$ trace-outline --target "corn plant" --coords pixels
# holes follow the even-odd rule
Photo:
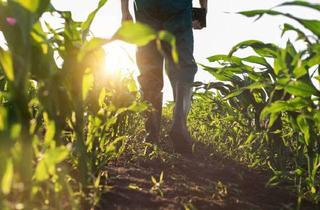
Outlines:
[[[146,104],[139,102],[137,89],[132,78],[121,78],[119,87],[111,86],[112,79],[103,76],[105,54],[102,46],[117,39],[140,45],[147,44],[150,40],[169,41],[175,54],[174,37],[166,32],[157,32],[142,24],[125,23],[110,40],[90,36],[90,26],[99,10],[106,4],[108,0],[100,0],[96,9],[92,11],[86,20],[82,22],[75,22],[70,11],[58,11],[51,5],[50,0],[36,0],[32,1],[18,0],[1,1],[0,2],[0,30],[5,38],[7,48],[0,48],[0,184],[0,209],[10,209],[14,208],[25,209],[89,209],[91,205],[96,204],[96,197],[92,203],[89,196],[91,188],[99,188],[99,182],[103,167],[110,159],[118,156],[123,151],[129,130],[135,129],[135,124],[130,124],[131,120],[136,118],[135,113],[140,112],[147,108]],[[52,28],[43,17],[43,13],[52,13],[63,22],[62,28]],[[98,189],[94,189],[95,195]]]
[[[296,187],[299,200],[299,206],[302,198],[307,198],[318,204],[319,200],[319,156],[320,152],[319,137],[319,76],[320,53],[319,48],[320,30],[320,21],[302,19],[290,14],[280,12],[274,9],[270,10],[257,10],[240,12],[243,16],[260,18],[264,15],[280,15],[294,20],[305,29],[301,29],[291,24],[284,24],[283,33],[294,31],[297,35],[297,40],[305,42],[305,47],[301,50],[297,50],[295,43],[289,40],[284,48],[271,43],[266,43],[256,40],[250,40],[242,42],[235,46],[228,55],[218,55],[208,58],[209,62],[218,63],[217,67],[204,66],[204,68],[216,78],[225,83],[200,84],[204,89],[216,88],[226,99],[233,106],[244,112],[247,116],[251,114],[257,133],[261,131],[266,133],[265,138],[269,146],[270,156],[270,167],[276,173],[269,183],[274,183],[282,178],[289,179]],[[286,6],[298,6],[320,11],[320,5],[299,1],[294,1],[281,4],[274,8]],[[241,59],[235,55],[237,51],[250,47],[256,54]],[[283,150],[277,150],[280,146]],[[277,159],[271,156],[276,155]],[[293,158],[288,160],[288,156]]]

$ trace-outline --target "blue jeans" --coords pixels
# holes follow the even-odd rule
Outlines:
[[[197,67],[193,56],[194,44],[192,26],[192,8],[191,4],[185,9],[174,12],[172,9],[164,8],[158,5],[145,7],[141,4],[144,0],[136,0],[135,10],[136,20],[148,25],[157,31],[164,30],[171,32],[176,38],[177,49],[179,56],[179,63],[175,64],[172,58],[170,44],[163,42],[161,44],[162,52],[160,52],[156,45],[155,41],[152,42],[143,47],[139,47],[137,53],[137,64],[140,71],[140,75],[138,79],[143,92],[150,91],[161,92],[163,88],[163,66],[164,62],[167,74],[173,87],[178,83],[185,83],[189,84],[193,83],[195,75],[197,71]]]

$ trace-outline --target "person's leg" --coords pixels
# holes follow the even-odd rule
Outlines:
[[[145,127],[147,134],[145,139],[147,142],[154,143],[158,142],[160,137],[160,129],[162,109],[162,100],[163,78],[163,58],[157,49],[155,42],[152,42],[147,45],[142,47],[139,47],[137,53],[137,64],[140,71],[140,75],[138,79],[140,86],[143,99],[149,102],[152,106],[152,110],[148,110],[146,113],[146,118]]]
[[[160,131],[162,108],[162,100],[163,78],[163,57],[157,48],[155,41],[154,41],[144,46],[138,48],[136,55],[137,64],[140,72],[140,76],[138,78],[143,99],[148,102],[152,105],[152,110],[145,111],[146,118],[145,127],[147,134],[145,138],[146,142],[155,143],[159,142],[160,138]],[[160,30],[161,25],[159,21],[149,13],[156,9],[155,5],[148,3],[148,1],[140,0],[136,1],[135,10],[135,14],[136,20],[143,23],[148,25],[153,28],[157,31]]]
[[[179,33],[175,33],[177,41],[177,48],[179,56],[179,63],[177,64],[174,63],[170,54],[170,50],[166,49],[166,64],[168,75],[171,81],[173,91],[175,100],[175,106],[173,116],[173,122],[172,127],[170,133],[170,137],[173,143],[175,150],[180,153],[186,154],[190,154],[192,149],[192,140],[188,131],[187,124],[187,118],[191,105],[191,100],[193,83],[195,74],[197,70],[197,66],[194,60],[193,53],[193,34],[192,30],[191,26],[186,28],[182,31],[179,31]]]

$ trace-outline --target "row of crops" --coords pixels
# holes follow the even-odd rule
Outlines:
[[[138,24],[128,23],[123,26],[112,39],[95,38],[90,35],[90,26],[99,10],[106,4],[107,0],[101,0],[96,8],[84,22],[77,22],[72,19],[71,12],[57,10],[50,4],[50,0],[12,0],[6,1],[0,0],[0,29],[6,41],[6,45],[0,48],[0,203],[0,209],[81,209],[87,209],[96,204],[100,187],[100,180],[103,175],[103,168],[110,159],[115,158],[122,152],[129,132],[134,133],[136,113],[145,110],[148,106],[137,101],[137,88],[134,80],[129,76],[124,76],[116,79],[107,77],[104,71],[104,65],[105,53],[102,46],[116,39],[120,39],[135,44],[144,44],[153,39],[161,38],[174,43],[174,39],[163,31],[159,34],[145,26]],[[44,14],[51,14],[63,24],[61,28],[54,28],[42,18]]]
[[[194,135],[199,139],[206,139],[215,144],[215,148],[240,161],[245,162],[251,167],[263,166],[274,172],[268,184],[272,186],[282,184],[288,185],[298,196],[298,208],[304,198],[318,204],[320,200],[320,106],[320,79],[319,75],[320,53],[320,20],[302,19],[291,14],[279,12],[277,8],[296,6],[320,12],[320,5],[301,1],[294,1],[281,4],[271,10],[256,10],[239,12],[240,14],[249,17],[256,17],[256,21],[266,15],[286,17],[292,24],[287,23],[282,26],[283,34],[290,33],[295,35],[296,40],[288,40],[286,46],[282,48],[272,43],[265,43],[258,40],[246,40],[233,47],[228,55],[215,55],[208,58],[211,65],[203,66],[204,70],[210,73],[218,81],[207,84],[196,83],[197,89],[201,90],[197,95],[197,104],[190,120],[197,123],[205,122],[200,126],[194,126]],[[237,53],[250,48],[252,53],[245,57],[238,57]],[[207,116],[208,112],[213,114]]]

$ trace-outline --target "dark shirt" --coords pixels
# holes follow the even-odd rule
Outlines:
[[[136,4],[137,10],[143,10],[151,14],[155,15],[159,14],[161,16],[167,16],[175,15],[181,12],[192,8],[192,0],[135,0]]]

